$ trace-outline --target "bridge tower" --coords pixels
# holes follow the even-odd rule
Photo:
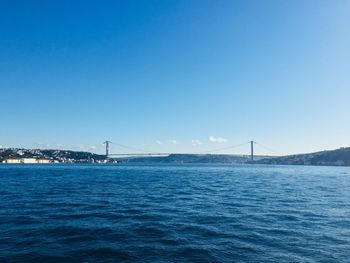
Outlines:
[[[107,140],[102,144],[105,144],[106,146],[106,157],[108,157],[109,153],[109,144],[112,142]]]
[[[250,141],[251,151],[251,161],[254,161],[254,144],[255,142],[254,141]]]

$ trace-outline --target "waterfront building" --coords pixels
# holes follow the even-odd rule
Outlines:
[[[7,159],[2,162],[4,163],[13,164],[17,164],[21,163],[21,159],[15,158],[9,158],[11,159]]]
[[[48,163],[52,162],[48,159],[44,159],[28,158],[11,158],[4,160],[3,163],[10,164],[42,164]]]
[[[50,163],[50,160],[48,159],[37,159],[37,161],[36,159],[37,163],[41,163],[42,164],[46,163]]]
[[[21,160],[22,162],[20,163],[28,164],[32,164],[37,163],[37,160],[34,158],[22,158]]]

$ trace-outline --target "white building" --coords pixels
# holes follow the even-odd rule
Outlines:
[[[21,159],[13,158],[11,159],[7,159],[2,162],[4,163],[13,164],[17,164],[21,163]]]
[[[34,158],[25,158],[21,159],[22,161],[22,163],[26,164],[30,164],[37,163],[37,160]]]
[[[4,159],[3,163],[12,164],[38,164],[38,163],[42,164],[46,163],[50,163],[50,160],[48,159],[44,159],[26,158],[10,158],[5,160]]]
[[[39,163],[43,164],[46,163],[50,163],[50,160],[46,159],[37,159],[36,162]]]

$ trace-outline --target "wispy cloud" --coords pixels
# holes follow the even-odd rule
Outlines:
[[[177,141],[173,139],[172,140],[168,140],[168,143],[173,144],[177,144]]]
[[[89,150],[91,151],[95,151],[96,150],[96,146],[90,146]]]
[[[193,146],[198,146],[202,144],[200,140],[196,139],[194,139],[191,141]]]
[[[47,143],[36,143],[34,144],[36,148],[44,149],[51,148],[51,145]]]
[[[57,144],[56,147],[58,150],[63,150],[67,149],[67,146],[62,144]]]
[[[86,149],[87,148],[83,145],[78,145],[74,146],[74,149],[77,150],[81,151]]]
[[[159,145],[163,144],[162,143],[160,140],[156,140],[155,143]]]
[[[216,143],[223,143],[227,142],[227,139],[221,137],[209,136],[208,140],[211,142]]]

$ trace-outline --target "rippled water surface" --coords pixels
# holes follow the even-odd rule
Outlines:
[[[88,165],[0,165],[0,262],[350,262],[350,168],[324,167],[237,165]]]

